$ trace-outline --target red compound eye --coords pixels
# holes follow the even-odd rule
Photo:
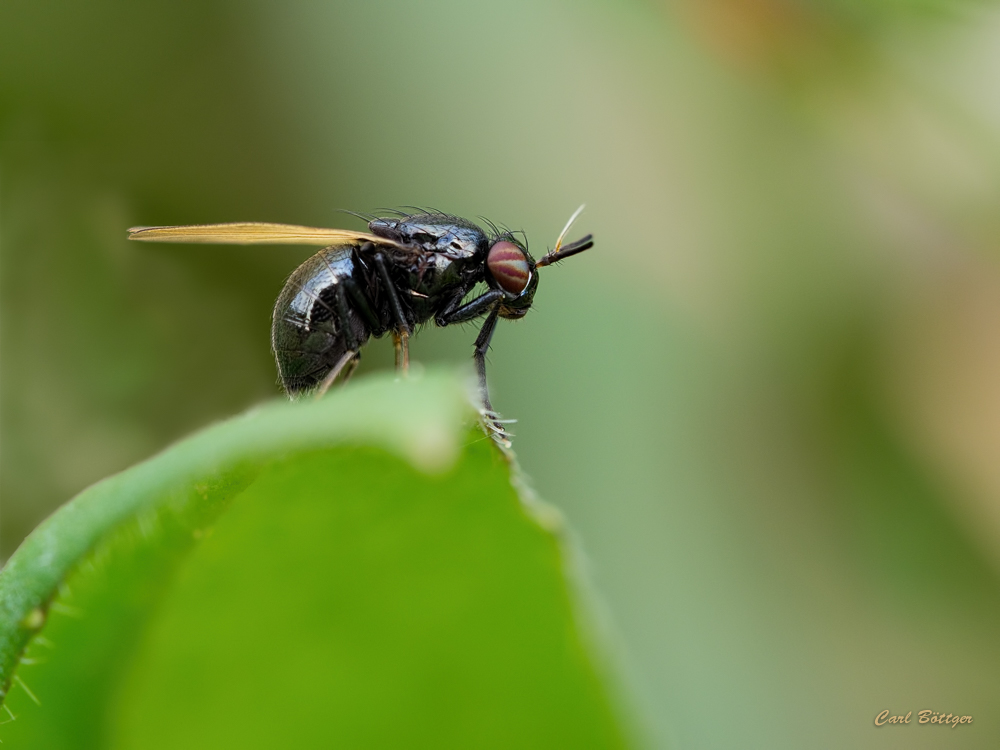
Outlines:
[[[530,278],[530,268],[524,252],[514,243],[507,241],[499,241],[490,248],[487,259],[487,265],[491,273],[501,288],[512,294],[520,294],[526,287]]]

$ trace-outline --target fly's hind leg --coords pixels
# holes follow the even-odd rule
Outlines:
[[[336,292],[336,300],[337,312],[340,318],[340,333],[344,338],[347,345],[347,350],[324,378],[317,389],[316,394],[317,398],[322,397],[334,382],[340,377],[341,383],[345,383],[349,380],[360,360],[360,345],[351,326],[350,313],[347,302],[349,290],[348,285],[340,284]]]
[[[345,383],[350,379],[361,358],[360,351],[347,351],[330,371],[317,388],[316,393],[316,398],[321,398],[335,381],[342,375],[340,382]]]

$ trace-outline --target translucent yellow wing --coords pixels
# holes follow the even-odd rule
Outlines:
[[[376,244],[403,247],[396,242],[367,233],[345,230],[259,222],[240,222],[234,223],[153,227],[130,227],[128,239],[155,242],[230,244],[298,244],[324,247],[336,244],[349,244],[372,242]]]

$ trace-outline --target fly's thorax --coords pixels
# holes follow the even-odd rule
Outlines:
[[[369,222],[369,230],[376,235],[424,252],[445,254],[454,258],[478,256],[484,254],[488,241],[485,232],[478,226],[461,218],[443,214],[419,214],[397,218],[380,218]]]
[[[412,310],[416,322],[423,322],[432,318],[458,294],[471,289],[483,276],[483,262],[475,257],[452,258],[435,252],[422,255],[400,260],[394,264],[393,274],[399,294],[406,299],[408,307]]]

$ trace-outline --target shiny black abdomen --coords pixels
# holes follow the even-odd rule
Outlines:
[[[326,247],[298,267],[289,278],[275,305],[272,326],[272,344],[282,385],[289,394],[295,394],[318,385],[348,350],[347,325],[353,333],[359,347],[374,333],[352,306],[347,304],[347,321],[343,320],[337,300],[337,288],[349,277],[362,286],[369,283],[365,268],[352,245]]]

